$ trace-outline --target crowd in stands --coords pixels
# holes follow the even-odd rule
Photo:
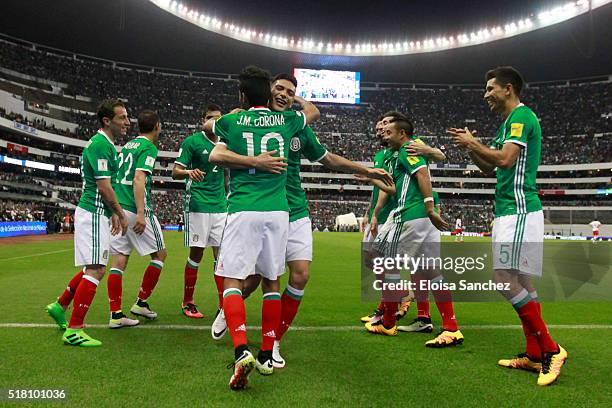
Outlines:
[[[196,75],[172,75],[114,67],[112,63],[69,58],[0,41],[0,53],[2,66],[22,73],[67,84],[63,92],[67,95],[82,95],[98,100],[108,97],[126,98],[129,111],[133,118],[143,108],[157,109],[165,123],[160,142],[160,150],[176,151],[185,137],[199,127],[202,107],[212,100],[226,111],[237,106],[237,82],[233,80],[204,78]],[[369,161],[378,147],[373,136],[373,127],[376,116],[387,110],[397,110],[407,113],[415,123],[417,134],[433,145],[445,148],[449,163],[467,163],[467,155],[451,146],[445,132],[446,128],[468,126],[473,129],[486,141],[495,134],[501,120],[487,109],[481,89],[454,87],[420,88],[409,88],[366,90],[362,91],[362,105],[354,106],[329,105],[321,107],[322,117],[313,127],[322,141],[332,150],[354,160]],[[612,82],[574,84],[567,86],[531,86],[524,89],[522,100],[540,116],[544,136],[542,164],[601,162],[609,159],[612,153],[612,142],[610,136],[594,138],[595,133],[612,132]],[[80,125],[74,135],[38,120],[28,123],[34,127],[85,139],[89,138],[98,128],[95,116],[75,111],[70,114],[70,120]],[[571,135],[586,135],[578,138],[567,138]],[[1,112],[4,116],[11,117],[12,113]]]
[[[0,221],[4,222],[27,221],[44,221],[44,207],[40,202],[32,201],[22,201],[6,200],[4,199],[0,201]]]

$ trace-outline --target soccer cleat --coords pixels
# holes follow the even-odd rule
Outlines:
[[[462,344],[464,340],[464,337],[460,330],[452,331],[442,330],[435,338],[426,342],[425,345],[426,347],[437,348],[442,348]]]
[[[276,340],[275,339],[272,351],[272,360],[274,368],[276,368],[280,369],[285,367],[285,361],[283,358],[280,353],[280,341]]]
[[[373,321],[371,320],[377,316],[380,317],[383,315],[383,311],[379,309],[375,309],[374,312],[369,315],[361,317],[360,321],[363,323],[367,323]]]
[[[63,341],[65,345],[77,346],[82,347],[95,347],[103,345],[99,340],[94,339],[85,333],[83,329],[75,329],[67,328],[63,336]]]
[[[498,361],[498,365],[509,368],[514,369],[520,369],[528,371],[539,372],[541,371],[542,365],[540,362],[532,360],[528,354],[524,353],[520,353],[515,357],[511,359],[501,359]]]
[[[133,315],[140,316],[145,318],[151,320],[155,319],[157,317],[157,313],[151,310],[149,304],[145,301],[138,299],[136,303],[131,307],[130,311]]]
[[[546,386],[555,382],[560,375],[561,368],[565,363],[568,357],[567,351],[559,345],[559,351],[556,353],[543,353],[542,364],[542,368],[538,377],[537,384],[541,386]]]
[[[240,390],[245,388],[248,383],[248,377],[252,371],[256,363],[255,359],[249,350],[245,349],[242,354],[235,362],[228,365],[228,368],[234,368],[234,372],[231,378],[230,377],[229,385],[232,390]]]
[[[211,327],[211,335],[214,340],[219,340],[226,334],[227,330],[227,325],[223,309],[218,309],[215,319]]]
[[[412,302],[412,298],[404,298],[407,299],[402,301],[399,307],[399,309],[396,313],[396,320],[399,320],[403,318],[408,312]]]
[[[262,375],[267,376],[273,374],[274,366],[272,354],[273,354],[272,350],[264,351],[260,351],[256,360],[255,365],[256,370]]]
[[[127,317],[124,313],[120,312],[111,312],[111,315],[109,323],[109,328],[114,329],[125,327],[131,327],[139,325],[139,320],[135,319],[131,319]]]
[[[46,310],[49,315],[57,324],[60,330],[66,330],[67,326],[65,315],[65,311],[60,304],[56,300],[56,302],[50,304],[46,306]]]
[[[431,323],[431,319],[423,317],[418,317],[412,321],[412,323],[406,326],[398,326],[398,330],[404,332],[428,333],[431,333],[433,330],[433,324]]]
[[[365,325],[365,329],[369,332],[375,334],[379,334],[389,336],[397,336],[397,326],[395,325],[391,328],[385,328],[381,321],[380,323],[375,324],[371,323],[366,323]]]
[[[183,314],[188,317],[191,318],[199,319],[204,317],[204,315],[199,311],[198,310],[196,305],[192,303],[188,303],[183,305],[182,310],[183,310]]]

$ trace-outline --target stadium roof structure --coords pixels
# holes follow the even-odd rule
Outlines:
[[[510,0],[494,5],[486,0],[417,2],[338,0],[321,7],[319,2],[307,8],[298,3],[270,0],[247,2],[243,0],[180,0],[191,10],[198,10],[198,22],[205,10],[214,10],[203,16],[223,21],[222,27],[239,27],[263,33],[263,40],[269,30],[270,37],[294,34],[294,46],[303,39],[331,44],[332,51],[342,42],[342,49],[327,55],[314,54],[297,49],[282,49],[241,41],[200,27],[159,8],[150,0],[119,0],[111,2],[103,0],[57,0],[50,6],[18,0],[4,0],[0,21],[3,34],[76,53],[147,66],[164,67],[189,71],[237,73],[246,64],[255,64],[276,72],[291,71],[294,67],[361,71],[361,80],[371,82],[433,83],[481,83],[485,71],[495,66],[508,64],[517,67],[529,82],[609,75],[612,70],[612,5],[609,1],[593,0],[590,5],[598,7],[584,13],[585,0],[574,2],[578,16],[529,32],[523,31],[540,26],[540,13],[557,9],[542,20],[557,15],[550,23],[569,16],[567,0]],[[395,49],[422,39],[433,39],[435,47],[428,52],[392,55],[389,44]],[[367,44],[368,38],[371,44],[383,44],[387,37],[387,52],[374,55],[352,55],[346,52],[346,43],[350,42],[353,51],[356,44]],[[443,45],[452,35],[458,46],[463,32],[471,39],[472,32],[482,38],[457,49]],[[485,41],[485,27],[503,29],[504,37],[490,42]],[[514,20],[516,31],[506,36],[506,24],[510,32]]]

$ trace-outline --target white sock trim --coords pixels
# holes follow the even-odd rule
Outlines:
[[[512,305],[514,305],[522,301],[527,297],[529,297],[529,294],[526,289],[523,289],[515,296],[509,300]]]
[[[110,273],[115,272],[121,275],[123,275],[124,271],[123,271],[118,268],[110,268]]]
[[[304,294],[304,290],[300,290],[293,287],[288,284],[286,286],[286,290],[292,294],[296,296],[303,296]]]
[[[264,294],[263,295],[263,299],[266,299],[267,297],[276,296],[280,297],[281,296],[279,292],[269,292]]]
[[[95,285],[98,286],[99,284],[99,280],[98,280],[93,277],[89,275],[83,275],[83,278],[89,281]]]
[[[187,261],[187,262],[191,267],[196,268],[200,267],[199,266],[199,263],[194,261],[190,258],[188,256]]]
[[[225,297],[228,292],[233,292],[237,291],[240,295],[242,295],[242,291],[240,289],[236,288],[228,288],[223,291],[223,297]]]
[[[533,290],[535,291],[529,292],[529,296],[533,299],[536,300],[538,299],[538,295],[537,291]]]
[[[156,265],[160,268],[158,269],[162,269],[164,265],[164,262],[159,260],[152,260],[149,262]]]

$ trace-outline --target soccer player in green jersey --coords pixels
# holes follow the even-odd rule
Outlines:
[[[467,150],[474,163],[486,174],[496,174],[497,182],[495,196],[495,216],[492,233],[494,278],[496,282],[508,284],[511,288],[500,292],[513,306],[521,321],[526,339],[526,351],[511,359],[503,359],[498,362],[501,366],[539,372],[537,384],[544,386],[555,382],[567,358],[567,351],[552,339],[544,322],[534,286],[530,280],[530,276],[541,276],[542,268],[544,225],[543,213],[536,186],[537,169],[540,163],[542,135],[539,120],[532,110],[520,102],[520,94],[524,81],[519,72],[512,67],[504,66],[486,72],[486,87],[484,98],[492,111],[500,115],[503,120],[491,145],[487,146],[478,141],[469,129],[452,128],[448,131],[452,136],[457,147]]]
[[[375,247],[386,256],[406,255],[413,256],[423,253],[425,257],[440,257],[440,230],[448,229],[448,223],[440,217],[436,209],[427,160],[422,156],[409,156],[403,147],[411,141],[419,143],[419,139],[414,136],[414,127],[411,121],[404,116],[391,118],[384,129],[384,136],[390,148],[395,152],[390,167],[395,183],[394,192],[381,191],[380,195],[371,220],[371,228],[376,236]],[[463,336],[458,327],[453,308],[450,290],[434,290],[433,294],[443,322],[442,331],[433,339],[424,344],[429,347],[445,347],[463,343]],[[384,313],[381,321],[366,323],[366,330],[374,334],[397,335],[396,314],[397,303],[393,297],[386,295],[384,301]],[[413,273],[424,279],[439,283],[443,277],[437,270],[424,268]],[[381,209],[390,198],[393,203],[393,208],[385,224],[378,230],[377,217]],[[399,280],[399,272],[393,270],[385,271],[385,282]],[[426,298],[421,292],[417,283],[415,291],[417,298]]]
[[[74,245],[76,266],[84,266],[83,270],[73,277],[65,291],[57,301],[47,306],[48,313],[65,332],[63,336],[64,344],[83,347],[93,347],[102,345],[100,341],[92,338],[83,331],[84,320],[95,295],[99,282],[104,276],[109,254],[111,235],[126,234],[128,221],[123,209],[117,199],[113,187],[118,166],[116,149],[114,143],[115,138],[126,136],[130,124],[124,104],[118,100],[105,100],[98,106],[97,115],[101,127],[84,147],[81,162],[81,173],[83,180],[82,194],[75,212],[75,228]],[[73,310],[66,329],[65,310],[73,300]]]
[[[384,128],[392,118],[406,117],[402,113],[395,111],[388,111],[380,116],[377,121],[375,129],[376,133],[376,137],[383,148],[376,153],[373,160],[375,168],[382,168],[388,171],[390,162],[393,157],[393,150],[388,147],[384,137]],[[404,147],[409,156],[423,156],[430,162],[439,162],[443,161],[447,158],[440,149],[429,146],[420,140],[411,140]],[[376,234],[372,234],[371,227],[371,219],[378,200],[380,188],[374,184],[370,202],[363,217],[362,223],[364,250],[367,251],[368,243],[373,242]],[[375,310],[369,315],[364,316],[360,319],[362,323],[374,322],[378,322],[382,319],[383,311],[383,305],[381,301]],[[377,219],[379,225],[383,225],[386,221],[389,214],[393,208],[392,200],[387,200],[380,212]],[[399,309],[396,314],[398,319],[403,318],[407,313],[411,304],[412,298],[409,293],[400,304]],[[419,305],[422,310],[428,309],[423,300],[419,300]],[[367,259],[367,254],[364,253],[363,259]]]
[[[184,239],[185,246],[190,248],[189,255],[184,270],[184,293],[182,307],[184,315],[191,318],[204,318],[203,314],[199,311],[194,302],[193,297],[198,275],[198,268],[206,247],[212,247],[215,268],[218,257],[219,248],[227,214],[227,205],[224,169],[209,162],[209,157],[219,138],[211,132],[200,131],[193,134],[183,141],[173,168],[172,175],[174,179],[186,180],[186,190],[184,198],[184,218],[185,222]],[[209,120],[221,117],[221,108],[214,104],[209,104],[204,111],[202,117],[202,126]],[[219,300],[217,316],[222,313],[223,291],[223,278],[214,274]],[[217,330],[213,327],[211,331],[213,338],[221,338],[226,330]]]
[[[280,162],[285,160],[292,136],[321,115],[313,104],[304,102],[302,111],[273,112],[267,107],[271,98],[269,72],[250,65],[239,74],[240,100],[248,110],[229,114],[212,123],[212,131],[220,138],[209,158],[210,163],[223,166],[232,155],[243,158],[244,168],[231,168],[230,173],[230,194],[228,198],[228,217],[222,240],[216,274],[224,278],[224,291],[223,308],[229,332],[234,345],[235,357],[234,371],[229,383],[231,389],[243,389],[248,381],[248,376],[254,367],[263,375],[273,374],[272,351],[276,330],[280,322],[280,309],[279,276],[284,273],[289,217],[289,207],[286,195],[286,173],[281,171],[275,172],[266,172],[257,170],[255,157],[266,151]],[[256,361],[249,350],[246,335],[246,318],[242,290],[244,279],[254,272],[263,276],[262,331],[262,346]]]
[[[308,204],[305,192],[301,185],[300,170],[300,164],[302,155],[313,162],[318,162],[329,169],[378,178],[392,185],[392,178],[381,168],[371,169],[353,162],[329,151],[321,144],[309,126],[292,136],[288,152],[287,183],[286,190],[289,207],[289,226],[285,260],[289,269],[289,280],[281,298],[281,321],[275,332],[276,336],[273,349],[273,367],[282,369],[285,365],[285,361],[280,354],[280,341],[292,323],[297,313],[304,293],[305,287],[310,277],[310,266],[312,259],[312,227],[308,211]],[[270,107],[273,111],[282,112],[289,110],[294,104],[297,85],[297,79],[292,75],[285,73],[276,76],[272,82]],[[251,275],[246,280],[242,291],[245,297],[254,291],[259,283],[260,278],[256,275]]]
[[[127,318],[121,309],[122,287],[122,277],[128,263],[131,252],[135,249],[139,256],[150,255],[151,260],[145,271],[136,301],[129,311],[133,314],[151,320],[157,318],[157,313],[151,310],[148,300],[157,284],[167,254],[161,228],[152,208],[151,197],[152,176],[158,151],[156,146],[161,129],[161,122],[157,112],[145,110],[138,114],[139,136],[125,144],[119,155],[119,167],[117,173],[115,190],[120,204],[125,210],[129,227],[125,236],[116,236],[111,239],[112,262],[108,282],[108,291],[111,314],[109,328],[136,326],[140,321]]]

